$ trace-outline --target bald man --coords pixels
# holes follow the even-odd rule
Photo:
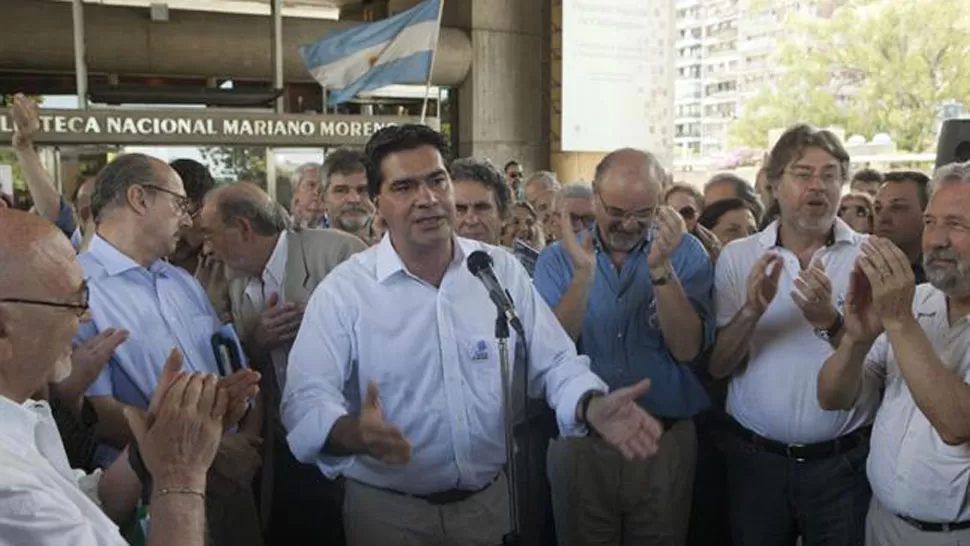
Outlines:
[[[99,226],[88,251],[79,257],[89,289],[92,320],[80,328],[75,342],[80,343],[110,329],[129,331],[129,338],[115,350],[111,360],[86,392],[98,415],[98,433],[106,444],[120,450],[131,438],[131,431],[121,414],[128,408],[143,413],[157,387],[162,364],[173,346],[181,349],[186,369],[196,372],[229,375],[233,370],[211,347],[215,335],[233,337],[232,329],[226,329],[211,304],[205,290],[194,276],[164,259],[172,254],[183,231],[191,225],[189,198],[177,173],[163,161],[140,154],[125,154],[112,161],[98,175],[90,209]],[[213,544],[261,545],[256,505],[249,485],[260,465],[260,411],[249,413],[240,430],[224,436],[207,497],[214,509],[208,521]],[[109,460],[114,453],[109,449],[104,456]]]
[[[652,389],[637,400],[640,407],[661,419],[665,430],[657,455],[645,461],[627,461],[599,437],[572,438],[555,441],[549,449],[549,464],[558,534],[565,544],[685,544],[697,447],[693,417],[709,405],[707,394],[690,366],[714,339],[712,295],[713,268],[701,243],[688,233],[680,213],[661,204],[661,187],[666,174],[653,154],[625,148],[607,155],[597,167],[593,184],[595,224],[577,237],[568,236],[548,247],[538,258],[534,285],[584,355],[590,358],[592,370],[612,388],[649,378]],[[573,231],[566,218],[562,218],[564,233]]]
[[[367,246],[357,237],[335,229],[287,230],[284,212],[257,185],[239,183],[214,190],[206,197],[198,222],[208,252],[225,264],[230,278],[229,296],[233,320],[254,363],[267,379],[263,389],[267,411],[264,433],[264,479],[261,491],[264,518],[269,513],[269,543],[294,545],[342,543],[340,490],[313,466],[300,463],[290,453],[278,415],[279,397],[285,379],[288,354],[301,322],[305,306],[314,288],[337,265]]]
[[[0,461],[0,543],[48,546],[71,544],[125,546],[117,526],[131,518],[144,485],[132,467],[126,454],[105,471],[88,476],[72,470],[47,404],[29,399],[49,382],[62,380],[71,373],[71,338],[88,309],[88,292],[75,253],[66,238],[50,223],[31,214],[4,209],[0,215],[0,321]],[[203,500],[208,469],[216,453],[228,404],[226,392],[219,392],[217,377],[180,375],[177,354],[166,363],[166,375],[160,379],[167,393],[151,400],[153,424],[146,429],[145,420],[134,412],[127,415],[138,438],[140,459],[154,478],[149,544],[204,545],[205,507]]]

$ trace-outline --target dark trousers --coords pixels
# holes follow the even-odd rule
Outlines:
[[[759,451],[750,444],[731,434],[724,440],[728,473],[729,509],[734,546],[794,546],[798,537],[802,537],[802,546],[859,546],[864,544],[865,523],[871,495],[865,469],[869,449],[868,444],[829,458],[814,461],[798,462],[785,456]]]
[[[728,510],[727,469],[722,447],[726,431],[722,421],[718,419],[718,410],[712,409],[696,416],[694,420],[697,432],[697,454],[690,519],[686,546],[732,546]]]
[[[273,490],[269,524],[266,533],[266,546],[343,546],[345,542],[342,516],[343,480],[333,481],[327,479],[316,466],[301,463],[291,453],[285,439],[277,437],[274,447],[274,463]]]

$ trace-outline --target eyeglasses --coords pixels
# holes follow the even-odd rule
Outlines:
[[[4,298],[0,299],[0,303],[10,303],[36,305],[64,309],[73,310],[78,317],[83,317],[89,310],[89,291],[86,283],[82,283],[81,292],[81,299],[80,303],[71,303],[57,302],[46,300],[41,300],[18,298]]]
[[[181,212],[186,215],[193,216],[190,212],[191,207],[191,203],[188,197],[158,185],[150,184],[140,184],[143,188],[161,192],[172,196],[176,198],[176,205]]]
[[[831,171],[823,172],[816,172],[808,169],[802,170],[794,170],[784,171],[788,174],[800,184],[806,185],[811,183],[816,178],[826,185],[838,185],[841,181],[840,175],[836,172]]]
[[[681,215],[684,220],[689,221],[694,219],[696,214],[696,210],[691,206],[686,206],[678,210],[679,214]]]
[[[635,211],[626,211],[606,204],[601,194],[597,193],[597,197],[606,214],[612,222],[624,222],[629,218],[640,224],[651,222],[655,215],[656,207]]]

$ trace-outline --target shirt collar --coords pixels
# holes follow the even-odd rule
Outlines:
[[[28,399],[21,405],[3,396],[0,396],[0,436],[7,447],[22,453],[26,451],[28,447],[36,445],[35,430],[39,421],[44,414],[50,415],[49,407],[46,402]]]
[[[273,251],[263,271],[264,284],[267,276],[271,277],[278,286],[282,287],[286,269],[287,255],[287,233],[284,229],[279,235]]]
[[[140,269],[146,269],[118,249],[99,235],[95,234],[93,238],[88,252],[100,262],[108,276],[114,276],[119,275],[131,270]],[[156,273],[164,273],[166,264],[163,260],[155,260],[147,270]]]
[[[836,217],[826,240],[825,246],[832,246],[838,243],[859,243],[866,238],[852,229],[841,219]],[[781,246],[780,233],[780,220],[775,220],[770,224],[758,235],[759,241],[763,247],[770,248]]]
[[[391,242],[390,234],[386,234],[381,240],[376,249],[376,277],[378,283],[382,283],[397,273],[402,272],[407,273],[406,267]],[[475,241],[453,236],[453,256],[451,266],[463,262],[466,256],[477,249]]]

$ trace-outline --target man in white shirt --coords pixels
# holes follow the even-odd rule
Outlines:
[[[316,463],[325,474],[348,477],[343,519],[349,545],[496,545],[510,529],[507,486],[500,473],[506,460],[498,344],[494,338],[496,310],[483,286],[469,271],[464,260],[477,249],[491,254],[497,279],[509,290],[526,333],[530,359],[527,376],[532,397],[544,396],[555,411],[563,435],[585,434],[587,424],[630,458],[655,454],[661,427],[633,402],[648,389],[648,381],[605,396],[606,385],[589,370],[587,359],[577,356],[570,340],[536,292],[522,266],[505,250],[454,236],[455,198],[446,165],[447,147],[442,135],[422,125],[404,125],[381,129],[366,146],[369,190],[389,231],[387,238],[337,267],[313,292],[291,354],[281,411],[290,446],[298,459]]]
[[[289,351],[303,317],[303,311],[313,289],[337,265],[367,246],[356,236],[333,229],[287,230],[283,213],[263,190],[253,184],[239,183],[219,188],[207,195],[199,220],[206,247],[215,259],[225,263],[230,276],[229,295],[232,317],[254,365],[264,373],[263,401],[266,408],[263,451],[264,461],[260,494],[267,543],[293,546],[342,543],[339,485],[325,479],[314,466],[300,463],[290,454],[278,411]]]
[[[846,300],[845,334],[837,351],[826,362],[818,377],[818,400],[822,407],[833,410],[854,408],[873,393],[885,390],[872,433],[868,472],[873,494],[867,520],[865,544],[869,546],[939,546],[970,543],[970,444],[970,236],[970,163],[950,164],[936,171],[936,188],[925,212],[922,248],[924,267],[929,283],[916,286],[909,257],[889,240],[875,237],[865,244],[853,275],[853,283]]]
[[[144,486],[126,454],[105,471],[88,476],[71,469],[47,403],[28,399],[48,382],[64,379],[71,371],[71,337],[88,311],[87,288],[72,246],[53,226],[38,217],[17,211],[1,211],[0,216],[0,304],[0,512],[0,546],[126,545],[115,524],[131,517]],[[180,374],[181,361],[176,352],[167,363],[160,382],[164,387],[151,403],[148,422],[136,412],[125,412],[139,445],[140,459],[153,478],[152,521],[148,545],[202,546],[204,542],[206,473],[215,455],[228,413],[240,416],[242,411],[230,411],[226,391],[219,389],[217,376]]]
[[[715,291],[718,334],[708,367],[715,378],[731,376],[726,408],[732,433],[726,446],[731,527],[735,546],[793,546],[800,535],[805,546],[826,545],[858,546],[862,541],[870,493],[863,467],[868,451],[868,433],[878,399],[867,399],[851,412],[825,412],[818,406],[816,393],[817,373],[842,336],[842,307],[849,277],[864,238],[836,217],[849,166],[849,156],[833,133],[797,124],[784,133],[769,155],[765,169],[781,212],[780,218],[758,234],[732,242],[724,248],[716,264]]]

